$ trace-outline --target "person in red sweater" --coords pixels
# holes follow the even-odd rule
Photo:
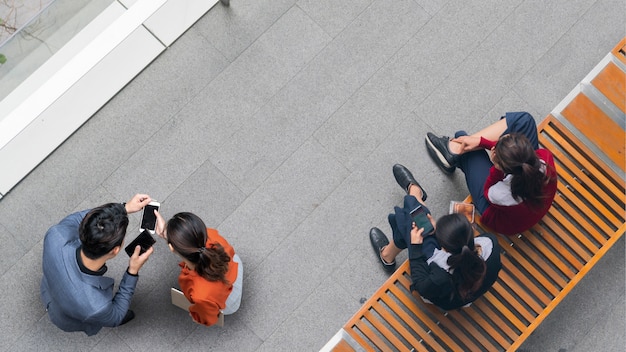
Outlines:
[[[467,185],[477,210],[482,214],[482,223],[494,231],[507,235],[514,235],[529,229],[539,221],[547,212],[553,201],[557,187],[557,177],[552,153],[548,150],[538,148],[537,128],[533,118],[528,112],[512,112],[505,115],[497,122],[476,133],[469,135],[464,131],[457,131],[454,138],[440,137],[428,132],[426,139],[427,151],[445,173],[453,173],[457,166],[464,172]]]
[[[189,308],[189,314],[196,323],[209,326],[217,323],[220,312],[226,315],[235,313],[240,305],[242,293],[243,266],[239,257],[235,252],[232,246],[215,229],[207,228],[203,221],[196,215],[188,212],[182,212],[175,215],[166,224],[163,218],[155,211],[157,215],[156,233],[166,240],[171,251],[181,257],[182,261],[179,265],[181,269],[178,279],[181,290],[187,299],[192,304]]]

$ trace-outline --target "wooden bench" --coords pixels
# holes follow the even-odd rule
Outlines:
[[[322,350],[343,351],[365,350],[402,351],[440,351],[517,350],[527,338],[625,232],[624,141],[626,65],[626,38],[615,49],[538,125],[540,145],[554,154],[559,183],[556,197],[547,215],[530,230],[513,237],[497,236],[504,252],[501,257],[503,266],[497,281],[489,291],[467,308],[445,312],[430,304],[424,303],[420,297],[410,292],[410,270],[408,261],[404,262],[328,343]],[[476,233],[485,231],[477,218]]]

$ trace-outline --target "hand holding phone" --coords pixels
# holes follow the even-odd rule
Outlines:
[[[152,201],[146,205],[143,210],[141,223],[140,228],[141,231],[146,230],[150,232],[150,234],[154,234],[155,232],[157,218],[154,212],[155,210],[158,211],[160,207],[160,202]]]
[[[427,215],[426,211],[424,207],[420,205],[416,208],[410,213],[411,217],[418,228],[423,228],[424,230],[421,236],[427,236],[434,232],[434,228],[430,220]]]
[[[138,235],[129,245],[124,248],[130,258],[133,254],[137,245],[141,246],[140,255],[147,251],[156,241],[146,229]]]

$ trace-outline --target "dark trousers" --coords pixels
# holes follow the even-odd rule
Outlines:
[[[490,169],[493,165],[485,149],[471,152],[462,154],[459,161],[458,166],[464,173],[467,186],[477,209],[481,214],[488,208],[489,204],[484,194],[484,186],[490,171]],[[538,137],[536,124],[532,115],[526,112],[510,112],[503,116],[507,122],[507,128],[502,135],[513,133],[522,133],[529,139],[535,150],[538,149]],[[467,135],[466,131],[456,131],[455,138]]]

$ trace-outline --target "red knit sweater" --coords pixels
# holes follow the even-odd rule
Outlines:
[[[543,188],[543,194],[546,195],[540,207],[533,207],[525,201],[513,206],[505,206],[494,204],[490,202],[489,206],[481,216],[481,222],[492,230],[507,235],[513,235],[527,230],[536,224],[546,214],[550,207],[555,196],[557,188],[557,177],[552,153],[548,150],[539,148],[536,152],[539,158],[545,162],[546,167],[546,174],[550,177],[549,181]],[[484,193],[485,197],[489,202],[488,192],[490,187],[503,179],[506,175],[501,171],[491,166],[490,173],[484,185]],[[480,144],[490,150],[486,139]]]

